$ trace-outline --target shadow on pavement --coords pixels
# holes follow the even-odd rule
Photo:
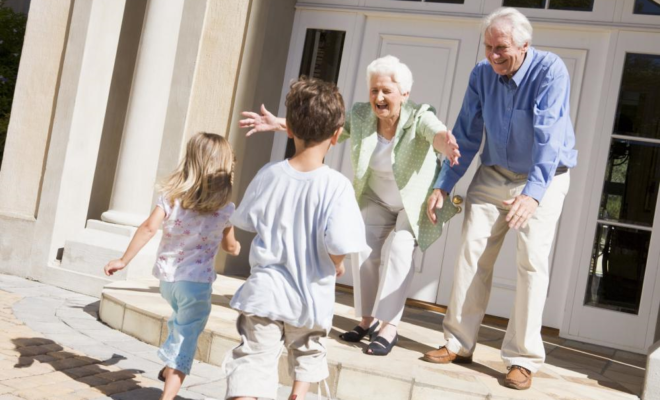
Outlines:
[[[127,358],[121,355],[115,354],[110,358],[105,360],[96,359],[77,352],[68,351],[52,340],[38,337],[29,338],[14,338],[12,342],[19,356],[13,367],[15,370],[34,369],[34,375],[30,374],[18,373],[13,375],[23,375],[23,379],[32,376],[40,378],[40,383],[24,390],[37,389],[41,391],[47,391],[50,385],[60,396],[66,394],[89,394],[90,390],[98,391],[99,397],[103,395],[116,399],[158,399],[162,392],[161,388],[152,387],[151,384],[161,384],[142,377],[144,371],[135,369],[120,369],[113,365]],[[45,374],[57,371],[65,374],[73,384],[59,378],[51,382]],[[176,397],[180,400],[188,400],[184,397]]]

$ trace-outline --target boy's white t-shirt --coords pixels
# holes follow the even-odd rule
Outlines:
[[[351,183],[345,176],[325,166],[310,172],[300,172],[291,167],[288,160],[269,164],[262,168],[250,184],[238,208],[229,221],[240,229],[258,233],[251,244],[250,255],[251,275],[232,298],[231,306],[240,311],[301,327],[329,329],[332,324],[335,283],[335,266],[328,254],[341,255],[370,250],[366,242],[364,225]]]
[[[184,281],[209,283],[214,282],[217,276],[214,269],[214,259],[222,239],[224,229],[231,226],[228,221],[235,208],[234,203],[230,203],[213,213],[207,214],[201,214],[195,211],[182,208],[178,199],[171,205],[164,195],[160,195],[156,205],[164,210],[166,215],[162,226],[163,234],[158,251],[158,256],[152,271],[153,275],[160,280],[168,282]]]

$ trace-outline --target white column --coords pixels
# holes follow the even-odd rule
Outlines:
[[[155,186],[162,136],[164,130],[177,49],[177,44],[185,0],[169,0],[167,1],[150,1],[148,5],[145,25],[139,51],[131,96],[124,129],[111,201],[110,210],[102,214],[102,221],[123,225],[137,226],[149,215]]]

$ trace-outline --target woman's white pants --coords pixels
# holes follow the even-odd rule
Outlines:
[[[361,210],[366,229],[367,243],[372,249],[367,258],[364,254],[353,254],[351,260],[353,269],[355,309],[358,317],[369,316],[396,325],[401,319],[408,290],[414,274],[413,261],[413,253],[416,245],[416,241],[404,208],[392,207],[384,203],[367,188],[360,202]]]

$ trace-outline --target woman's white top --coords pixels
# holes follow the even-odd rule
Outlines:
[[[173,205],[168,202],[164,195],[160,195],[156,205],[164,210],[166,215],[163,224],[163,233],[158,252],[158,256],[152,272],[155,277],[163,281],[171,282],[180,281],[203,282],[209,283],[215,281],[217,275],[214,269],[214,258],[223,237],[223,230],[230,226],[229,220],[235,209],[234,203],[230,203],[213,213],[207,214],[201,214],[193,210],[183,209],[177,199]]]
[[[398,187],[395,180],[392,165],[392,160],[393,140],[387,140],[378,133],[376,147],[371,157],[369,165],[370,170],[370,175],[368,179],[368,185],[374,194],[375,194],[386,204],[394,208],[403,208],[402,198]]]

